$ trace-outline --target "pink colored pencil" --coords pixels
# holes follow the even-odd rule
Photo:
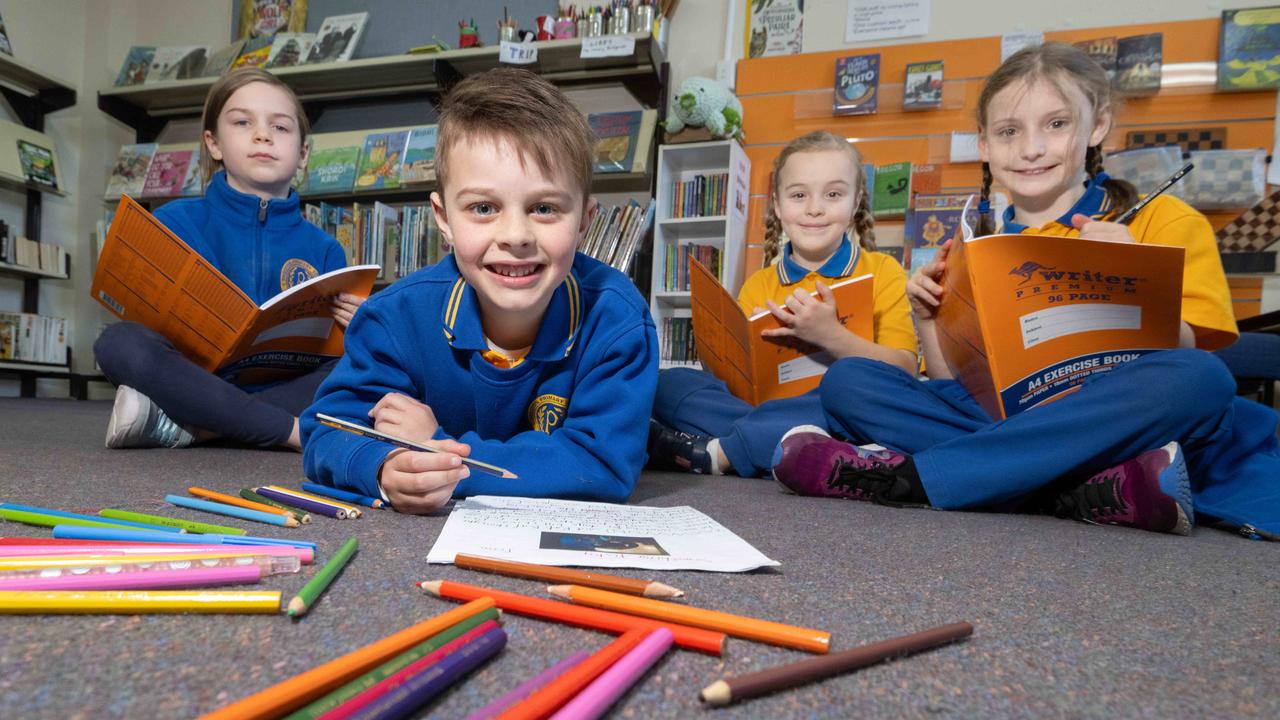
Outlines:
[[[424,656],[320,716],[317,720],[344,720],[352,716],[402,685],[405,681],[498,626],[493,620],[488,620],[432,652]]]
[[[140,590],[166,588],[188,588],[257,583],[261,580],[263,568],[257,565],[187,569],[179,570],[153,570],[124,573],[95,573],[43,578],[26,578],[0,579],[0,590],[9,591],[96,590]]]
[[[552,720],[593,720],[604,715],[615,702],[653,665],[671,648],[674,639],[670,630],[663,626],[654,630],[628,653],[618,660],[575,697],[552,716]]]
[[[241,546],[143,543],[136,546],[122,547],[99,546],[95,544],[87,544],[79,546],[60,545],[52,546],[26,545],[0,546],[0,557],[11,557],[58,556],[73,557],[148,555],[171,555],[245,552],[276,557],[298,557],[302,564],[310,564],[314,556],[312,549],[283,546]]]
[[[577,651],[495,700],[479,710],[467,716],[466,720],[491,720],[510,707],[531,695],[589,656],[586,651]]]

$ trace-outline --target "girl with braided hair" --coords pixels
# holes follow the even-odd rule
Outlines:
[[[875,249],[874,231],[860,155],[846,139],[822,130],[791,140],[775,161],[766,220],[765,266],[748,277],[737,298],[744,313],[772,312],[782,326],[764,333],[770,337],[799,339],[835,356],[868,358],[914,374],[917,368],[916,338],[905,293],[906,275],[899,262]],[[755,408],[730,393],[723,382],[706,372],[680,368],[661,372],[649,442],[650,467],[708,473],[734,472],[745,477],[767,474],[772,451],[785,431],[800,423],[822,423],[824,415],[816,393],[765,402]],[[838,319],[830,284],[866,274],[873,274],[873,307],[851,309],[873,315],[874,341],[853,335]]]

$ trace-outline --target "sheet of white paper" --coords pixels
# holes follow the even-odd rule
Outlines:
[[[850,43],[928,35],[931,0],[849,0],[844,41]]]
[[[1040,32],[1024,32],[1007,34],[1002,36],[1001,53],[1001,63],[1022,48],[1032,46],[1043,44],[1044,40],[1044,35]]]
[[[635,37],[628,35],[607,35],[583,39],[579,58],[600,58],[614,56],[627,56],[635,54]]]
[[[665,570],[697,570],[717,572],[741,572],[765,566],[779,565],[720,524],[691,507],[656,507],[515,497],[475,496],[456,504],[427,558],[428,563],[452,563],[457,552],[546,565]]]
[[[503,63],[520,65],[536,63],[538,59],[538,49],[533,43],[519,43],[507,41],[501,41],[499,62]]]
[[[975,162],[981,160],[978,149],[978,134],[974,132],[952,132],[950,146],[950,162],[954,163],[963,162]]]

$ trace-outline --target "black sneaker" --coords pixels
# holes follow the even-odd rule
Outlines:
[[[647,445],[648,459],[647,468],[657,470],[690,472],[702,474],[711,474],[711,458],[707,450],[707,445],[711,438],[687,433],[673,429],[651,418]]]

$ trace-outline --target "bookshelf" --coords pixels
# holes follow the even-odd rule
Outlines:
[[[699,251],[719,255],[721,283],[735,296],[745,279],[744,252],[747,228],[748,187],[752,163],[735,140],[715,141],[659,146],[656,176],[656,198],[657,208],[653,241],[651,311],[658,332],[663,368],[696,365],[692,360],[672,359],[672,350],[682,345],[689,351],[683,356],[692,358],[692,340],[681,321],[691,317],[691,302],[687,284],[686,253]],[[701,196],[710,193],[707,204],[682,205],[682,200],[689,200],[688,193],[696,190],[699,177],[703,178]],[[706,178],[724,177],[722,187],[713,186]]]

